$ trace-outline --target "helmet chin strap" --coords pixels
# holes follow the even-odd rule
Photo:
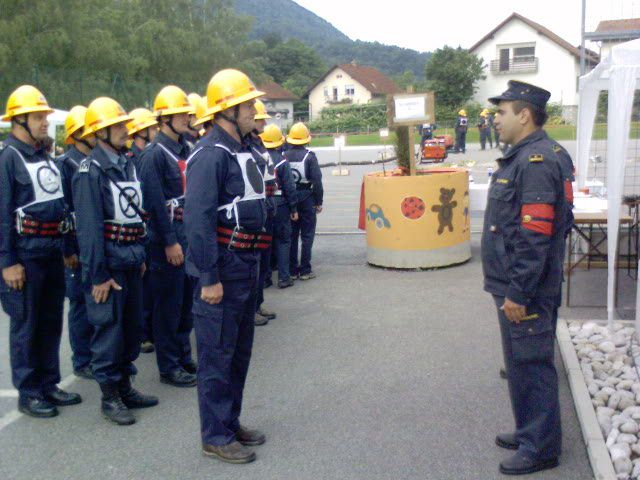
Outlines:
[[[22,122],[14,118],[14,122],[23,128],[34,142],[36,143],[40,142],[33,135],[30,127],[28,124],[28,119],[29,113],[25,114],[25,121]]]
[[[106,139],[100,139],[107,144],[112,148],[118,153],[122,153],[124,149],[124,147],[117,147],[112,143],[111,134],[111,126],[110,126],[106,128],[107,134],[107,135]]]
[[[149,144],[150,143],[150,139],[148,129],[145,129],[146,132],[147,130],[147,135],[145,136],[141,135],[140,132],[137,132],[134,136],[134,138],[137,137],[142,139],[145,143],[145,145]]]
[[[173,121],[174,117],[172,114],[170,117],[169,115],[169,121],[167,122],[161,122],[164,124],[168,126],[172,131],[174,133],[179,137],[181,136],[181,133],[176,130],[173,125]],[[162,121],[162,116],[160,116],[160,120]]]
[[[235,129],[237,133],[241,143],[245,143],[244,142],[245,135],[243,135],[239,126],[238,121],[240,105],[236,105],[234,108],[234,113],[233,118],[229,117],[226,113],[219,113],[218,115],[234,125]]]
[[[94,147],[85,139],[81,138],[72,137],[73,139],[76,143],[80,143],[86,146],[90,151],[93,150]]]

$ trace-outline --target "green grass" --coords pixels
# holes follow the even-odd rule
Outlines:
[[[544,127],[550,137],[558,141],[576,140],[576,125],[548,125]],[[383,142],[377,132],[369,134],[347,135],[347,146],[381,145]],[[333,137],[329,136],[312,137],[311,147],[324,147],[333,145]],[[607,124],[596,124],[594,131],[594,139],[601,140],[607,138]],[[479,133],[477,128],[470,128],[467,134],[467,143],[479,143]],[[631,131],[631,138],[640,138],[640,122],[632,122]],[[436,132],[437,135],[443,135],[447,134],[456,137],[453,128],[439,128]],[[386,140],[386,144],[393,145],[395,141],[395,136],[392,131]],[[419,138],[417,130],[415,136],[417,142]]]

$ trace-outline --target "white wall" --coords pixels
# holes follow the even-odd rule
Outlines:
[[[484,59],[486,79],[478,82],[478,90],[474,96],[474,100],[484,105],[488,105],[487,98],[503,92],[507,87],[508,80],[518,80],[536,85],[551,91],[551,102],[557,102],[569,106],[577,106],[577,80],[579,73],[579,60],[565,49],[543,35],[539,34],[527,24],[517,19],[512,20],[473,52]],[[535,55],[538,59],[538,71],[534,73],[492,73],[490,69],[491,60],[498,60],[500,47],[505,48],[509,46],[526,46],[531,43],[535,43]]]
[[[309,99],[309,112],[310,120],[318,119],[322,109],[328,104],[327,100],[333,100],[333,88],[337,86],[338,92],[338,101],[342,100],[346,98],[350,98],[353,104],[364,103],[368,103],[371,99],[371,94],[366,88],[356,81],[342,69],[336,68],[321,82],[310,92]],[[348,85],[352,85],[355,89],[354,95],[346,95],[345,88]],[[326,86],[328,90],[328,98],[325,98],[324,89]]]
[[[263,99],[267,112],[273,117],[267,121],[270,123],[274,123],[283,130],[287,130],[290,125],[292,124],[294,119],[293,114],[293,101],[287,100],[269,100],[267,97]],[[276,114],[280,113],[280,118],[276,118]]]

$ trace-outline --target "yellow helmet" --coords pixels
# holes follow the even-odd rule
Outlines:
[[[108,97],[98,97],[89,104],[86,114],[85,119],[84,131],[82,137],[83,139],[103,129],[116,124],[132,120],[132,117],[128,115],[119,103],[113,99]]]
[[[482,116],[486,116],[490,113],[489,109],[484,108],[486,109],[482,110],[481,115]]]
[[[129,115],[132,117],[132,120],[127,123],[128,134],[131,136],[145,129],[158,124],[157,120],[154,114],[149,110],[145,108],[138,108],[131,111]]]
[[[70,110],[68,115],[65,121],[65,125],[66,135],[64,143],[69,145],[75,143],[75,141],[72,137],[74,133],[75,133],[83,127],[85,123],[85,119],[87,108],[81,105],[76,105]]]
[[[8,99],[6,109],[6,114],[2,117],[2,121],[10,121],[13,117],[27,113],[42,112],[53,113],[54,111],[49,105],[43,94],[36,88],[30,85],[22,85],[12,92]]]
[[[198,93],[192,92],[187,95],[187,97],[190,103],[194,109],[194,114],[196,109],[198,104],[202,98]]]
[[[277,148],[283,145],[285,141],[285,138],[280,129],[276,124],[270,124],[265,127],[263,132],[259,135],[262,140],[265,147],[270,149]]]
[[[195,109],[190,102],[185,92],[180,88],[174,85],[170,85],[164,87],[157,95],[154,102],[154,112],[155,116],[172,115],[183,113],[191,114],[195,113]]]
[[[210,79],[207,89],[207,102],[208,108],[207,113],[212,114],[225,110],[240,104],[257,98],[265,94],[258,90],[248,76],[239,70],[231,69],[225,69],[218,72]]]
[[[196,110],[195,114],[196,116],[196,120],[193,124],[194,128],[195,127],[202,125],[208,121],[214,121],[214,114],[207,114],[208,107],[206,98],[200,98],[200,99],[196,106]]]
[[[256,120],[265,119],[270,119],[271,117],[267,112],[266,107],[262,101],[258,99],[255,102],[255,107],[257,112],[254,118]]]
[[[311,135],[306,125],[302,122],[298,122],[292,126],[286,138],[287,143],[294,145],[303,145],[309,143],[311,140]]]
[[[458,112],[458,115],[463,116],[467,116],[467,114],[466,110],[462,109]]]

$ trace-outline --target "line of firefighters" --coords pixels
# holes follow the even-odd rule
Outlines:
[[[205,99],[169,85],[156,94],[153,112],[140,107],[127,114],[116,100],[104,97],[71,109],[65,125],[68,151],[53,162],[46,152],[48,116],[53,111],[38,88],[24,84],[10,95],[3,120],[11,122],[11,132],[0,155],[0,301],[10,320],[10,352],[13,384],[19,393],[18,410],[34,417],[55,417],[58,407],[81,403],[80,395],[60,390],[59,352],[65,291],[70,301],[69,330],[75,375],[96,380],[102,392],[101,413],[119,426],[136,422],[131,409],[155,406],[158,398],[140,393],[130,382],[136,371],[134,362],[142,349],[156,352],[161,382],[178,387],[198,386],[203,452],[234,464],[252,461],[256,454],[245,447],[265,442],[264,434],[239,425],[243,390],[251,354],[254,326],[265,324],[277,315],[263,307],[265,287],[271,285],[271,266],[278,267],[278,288],[288,288],[297,280],[312,280],[311,255],[317,216],[323,209],[322,175],[315,154],[307,148],[312,136],[303,123],[293,125],[285,138],[276,124],[266,124],[270,117],[253,82],[239,70],[225,69],[210,78]],[[189,336],[195,326],[198,362],[194,361]]]

